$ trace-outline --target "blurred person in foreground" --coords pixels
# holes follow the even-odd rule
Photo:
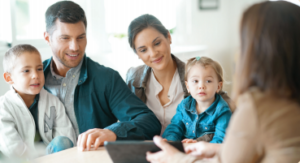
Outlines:
[[[156,153],[147,152],[147,160],[151,162],[213,162],[236,163],[251,163],[298,162],[300,158],[300,93],[300,14],[300,7],[288,2],[282,1],[264,2],[253,5],[244,12],[241,23],[241,50],[235,76],[234,91],[233,98],[236,102],[237,108],[230,122],[226,136],[223,144],[211,144],[203,142],[196,143],[186,147],[185,150],[186,154],[180,152],[168,144],[159,137],[155,137],[154,142],[163,150]],[[210,160],[201,160],[204,158],[211,158],[215,158]]]

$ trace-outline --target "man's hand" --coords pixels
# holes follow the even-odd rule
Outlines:
[[[215,156],[218,152],[221,146],[221,144],[207,143],[202,141],[197,143],[189,145],[190,146],[185,147],[185,151],[186,153],[197,157],[202,159],[203,158],[211,158]]]
[[[166,163],[170,162],[170,161],[175,154],[179,153],[181,152],[174,147],[168,143],[160,137],[159,136],[155,136],[153,140],[156,145],[163,150],[155,153],[147,152],[146,154],[146,158],[149,162],[162,163]]]
[[[89,151],[91,149],[91,145],[94,145],[95,150],[96,149],[100,146],[104,144],[104,141],[116,141],[117,137],[115,133],[113,131],[106,129],[91,129],[79,135],[77,143],[78,150],[83,151],[86,149]]]

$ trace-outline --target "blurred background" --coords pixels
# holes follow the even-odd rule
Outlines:
[[[225,71],[225,76],[226,82],[223,89],[229,93],[232,86],[232,77],[234,70],[235,57],[239,52],[239,24],[242,13],[246,8],[255,3],[263,1],[264,0],[73,0],[77,3],[85,10],[87,18],[87,34],[88,42],[86,50],[86,55],[101,64],[114,69],[118,71],[125,81],[127,69],[144,64],[130,48],[128,43],[127,30],[130,22],[135,18],[146,13],[156,16],[171,33],[172,39],[171,52],[184,61],[195,56],[208,56],[220,62]],[[0,75],[0,96],[4,94],[9,89],[9,85],[4,82],[3,75],[3,56],[9,47],[22,43],[30,44],[38,48],[42,56],[43,60],[50,58],[52,54],[50,49],[42,37],[45,30],[45,20],[44,15],[47,8],[59,0],[0,0]],[[300,5],[300,0],[289,0],[296,4]]]

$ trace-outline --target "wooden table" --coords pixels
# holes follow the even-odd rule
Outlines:
[[[77,146],[73,148],[69,149],[56,153],[38,158],[34,160],[34,163],[90,163],[94,162],[109,163],[113,163],[110,157],[105,148],[106,147],[99,147],[97,150],[85,151],[82,152],[77,150]]]
[[[84,151],[82,152],[77,150],[77,147],[72,147],[74,148],[69,149],[56,153],[41,157],[34,160],[34,163],[90,163],[95,162],[108,163],[113,163],[110,157],[105,148],[106,147],[100,147],[96,150],[92,149],[91,151]],[[213,161],[214,160],[208,161],[203,160],[203,163],[205,163]],[[189,145],[191,144],[182,144],[185,146]]]

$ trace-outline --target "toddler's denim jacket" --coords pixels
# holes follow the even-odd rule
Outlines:
[[[178,105],[175,116],[172,118],[171,123],[166,129],[164,133],[163,132],[163,137],[170,141],[180,141],[186,138],[189,139],[196,139],[203,136],[207,134],[214,134],[213,139],[209,142],[214,143],[222,143],[225,136],[226,130],[231,117],[232,113],[226,101],[218,94],[215,95],[215,100],[212,105],[200,114],[197,113],[196,106],[196,101],[191,95],[186,98]]]

